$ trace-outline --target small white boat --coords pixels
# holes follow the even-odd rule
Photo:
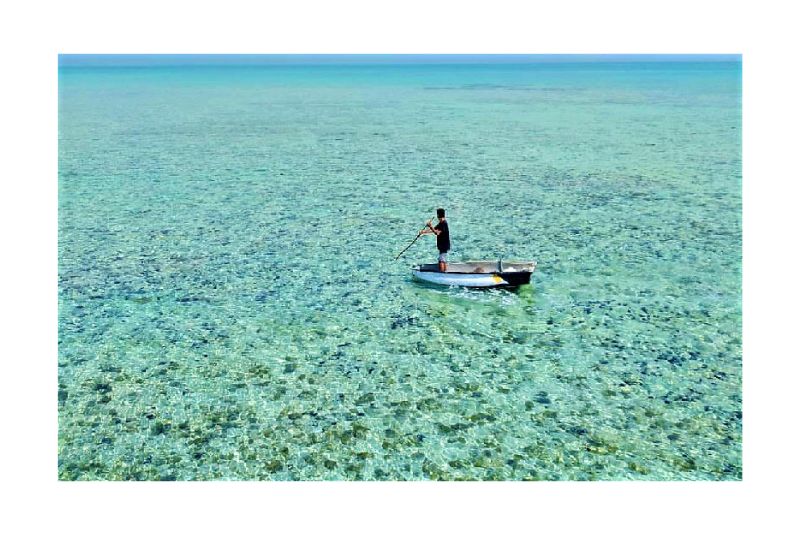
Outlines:
[[[450,286],[456,286],[477,288],[514,287],[529,283],[532,274],[536,266],[536,261],[522,262],[507,262],[500,261],[471,261],[463,263],[448,263],[446,272],[439,271],[438,264],[424,264],[412,267],[412,273],[415,278],[426,282]]]

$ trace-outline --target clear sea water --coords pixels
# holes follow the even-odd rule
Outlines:
[[[58,475],[59,479],[452,480],[737,480],[742,478],[741,321],[741,63],[735,62],[631,62],[455,65],[250,65],[118,67],[61,66],[59,74],[59,416]],[[433,287],[412,281],[410,265],[436,260],[434,240],[421,238],[398,262],[394,258],[439,206],[447,208],[453,245],[451,259],[536,259],[533,283],[514,292]]]

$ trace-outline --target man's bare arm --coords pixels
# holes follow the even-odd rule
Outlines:
[[[434,228],[431,224],[430,219],[427,223],[428,230],[427,228],[424,232],[425,233],[438,235],[442,232],[441,231]]]

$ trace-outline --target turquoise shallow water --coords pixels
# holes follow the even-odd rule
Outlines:
[[[508,65],[343,65],[102,68],[62,67],[59,73],[59,479],[507,479],[741,479],[741,68],[739,62]],[[432,238],[418,241],[399,262],[393,259],[439,205],[447,208],[453,243],[451,261],[482,258],[537,259],[532,285],[515,292],[441,289],[412,282],[409,266],[436,258]]]

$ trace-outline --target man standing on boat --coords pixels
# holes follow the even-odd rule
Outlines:
[[[446,272],[447,266],[447,254],[450,248],[449,230],[447,222],[445,218],[445,210],[442,208],[437,208],[437,217],[439,222],[434,228],[431,224],[431,219],[426,224],[426,228],[419,233],[421,234],[435,234],[437,238],[437,247],[439,251],[438,263],[439,271]]]

